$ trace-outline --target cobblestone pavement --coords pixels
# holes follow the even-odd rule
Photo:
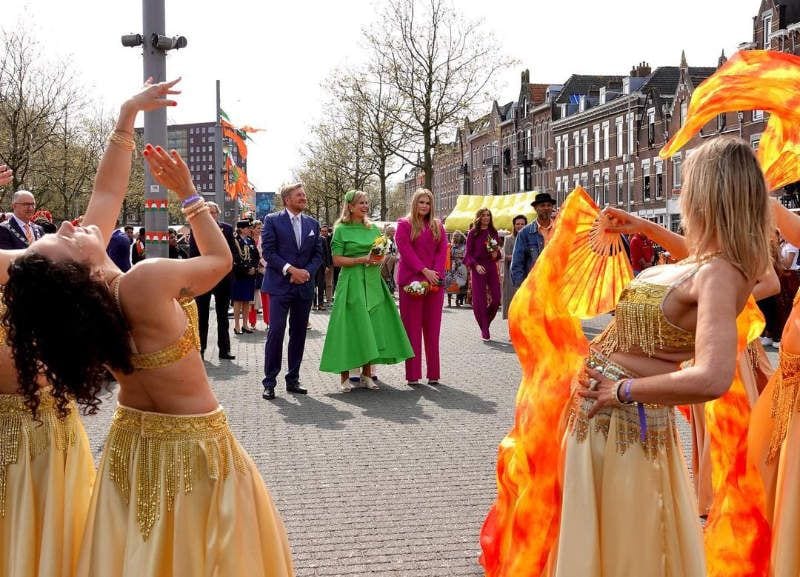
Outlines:
[[[405,384],[402,365],[376,367],[382,383],[380,392],[358,389],[346,394],[338,392],[338,376],[317,372],[329,313],[313,311],[300,382],[310,391],[308,396],[293,396],[278,386],[276,401],[261,400],[264,332],[232,337],[235,361],[218,361],[216,346],[210,343],[206,355],[208,372],[234,432],[258,466],[285,521],[292,545],[297,577],[385,575],[391,577],[451,577],[480,576],[478,532],[496,492],[494,473],[497,445],[513,423],[513,404],[520,377],[519,364],[509,341],[506,323],[499,317],[492,326],[493,342],[482,342],[470,308],[445,308],[441,343],[442,385],[409,389]],[[111,397],[99,414],[85,419],[93,450],[99,456],[115,401]],[[596,334],[609,319],[602,317],[584,325],[588,335]],[[686,424],[680,419],[685,441]]]

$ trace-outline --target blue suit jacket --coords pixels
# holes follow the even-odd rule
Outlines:
[[[323,258],[322,240],[319,231],[319,222],[306,214],[301,214],[301,245],[298,249],[288,212],[284,210],[280,212],[267,215],[264,220],[262,232],[262,255],[267,264],[261,291],[274,295],[285,295],[294,293],[302,298],[313,299],[316,271],[321,266]],[[301,285],[294,285],[289,282],[289,276],[283,273],[283,268],[287,263],[293,267],[307,270],[311,279]]]

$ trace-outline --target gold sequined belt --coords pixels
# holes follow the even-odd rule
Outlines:
[[[799,412],[798,401],[800,394],[800,354],[789,352],[786,347],[782,346],[779,353],[779,365],[772,377],[774,381],[772,396],[771,418],[774,420],[767,457],[767,463],[773,463],[780,454],[781,448],[788,432],[791,420],[795,412]]]
[[[120,405],[115,412],[106,445],[107,467],[110,478],[116,485],[126,503],[130,503],[131,485],[135,483],[136,493],[137,520],[143,539],[147,540],[153,527],[162,514],[171,514],[176,496],[182,487],[183,495],[191,495],[194,483],[201,478],[224,482],[233,472],[241,473],[247,470],[246,457],[229,429],[226,416],[221,407],[209,413],[198,415],[174,415],[141,411]],[[162,512],[162,493],[167,511]]]
[[[586,416],[594,401],[574,394],[568,418],[568,427],[576,436],[577,442],[584,442],[588,436],[590,427],[608,437],[612,421],[615,425],[617,452],[623,455],[632,444],[639,443],[650,459],[655,459],[662,449],[671,450],[672,440],[676,440],[676,432],[674,424],[674,408],[665,406],[652,404],[643,404],[641,408],[637,405],[628,405],[602,408],[591,420]],[[584,364],[600,372],[609,379],[634,378],[639,375],[613,362],[600,352],[591,350]],[[642,427],[643,419],[646,425]]]
[[[70,447],[74,445],[81,427],[80,421],[76,415],[77,407],[74,402],[68,403],[68,414],[60,418],[53,399],[46,392],[42,391],[37,414],[37,421],[34,421],[29,408],[25,405],[23,396],[18,394],[0,394],[0,518],[5,516],[7,477],[8,466],[18,462],[21,447],[27,444],[29,458],[32,459],[53,449],[66,453]]]

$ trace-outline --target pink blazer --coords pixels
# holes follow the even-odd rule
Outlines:
[[[425,268],[438,272],[440,277],[444,280],[446,258],[448,247],[446,234],[439,220],[434,220],[434,225],[440,228],[440,239],[436,242],[429,227],[425,227],[415,240],[411,241],[411,223],[405,218],[399,219],[395,236],[395,240],[400,258],[398,265],[397,280],[399,287],[403,287],[414,281],[421,281],[426,280],[421,271]]]

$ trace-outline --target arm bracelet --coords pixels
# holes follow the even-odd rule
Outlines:
[[[197,201],[203,200],[202,199],[202,198],[199,194],[195,193],[182,201],[181,204],[182,208],[186,208],[190,205]]]

